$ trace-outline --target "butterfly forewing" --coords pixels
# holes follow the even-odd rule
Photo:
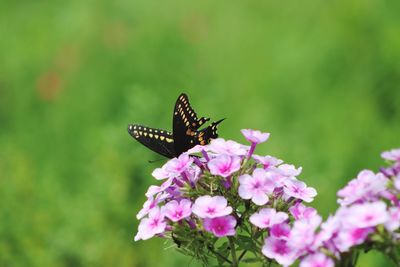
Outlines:
[[[184,121],[185,127],[195,130],[199,129],[201,125],[210,120],[209,118],[205,118],[205,117],[198,118],[196,113],[192,107],[191,106],[187,95],[183,93],[177,99],[174,111],[174,116],[179,116]]]
[[[174,139],[172,133],[161,129],[156,129],[141,125],[134,124],[128,126],[128,131],[131,136],[144,145],[155,152],[169,158],[172,158],[176,156],[174,145]]]
[[[179,155],[184,152],[196,145],[195,141],[195,137],[197,130],[203,122],[208,120],[204,118],[198,119],[196,114],[190,105],[188,98],[186,94],[181,94],[178,98],[175,105],[174,109],[173,118],[173,137],[175,141],[174,146],[176,154]]]

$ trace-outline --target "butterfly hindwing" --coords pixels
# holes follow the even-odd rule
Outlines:
[[[145,146],[157,153],[158,153],[168,158],[172,158],[176,156],[174,145],[174,139],[172,133],[161,129],[156,129],[141,125],[134,124],[128,126],[128,131],[130,135]]]
[[[207,127],[199,131],[196,131],[195,135],[193,137],[193,142],[190,143],[195,144],[192,146],[199,145],[204,145],[208,144],[211,140],[212,139],[214,139],[218,137],[217,126],[218,124],[224,120],[225,119],[221,119],[221,120],[212,123]]]

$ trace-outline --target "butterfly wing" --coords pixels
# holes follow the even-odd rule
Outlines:
[[[131,136],[138,141],[153,151],[164,156],[168,158],[172,158],[176,156],[174,145],[174,141],[172,133],[161,129],[156,129],[141,125],[134,124],[128,126],[128,131]]]
[[[204,118],[198,119],[196,114],[193,109],[190,105],[188,98],[186,94],[181,94],[178,98],[175,105],[174,109],[173,118],[173,131],[174,147],[177,156],[191,148],[195,145],[194,141],[195,141],[196,130],[208,119]]]
[[[191,106],[188,97],[185,93],[182,93],[178,98],[175,105],[174,112],[174,116],[179,116],[184,122],[185,127],[190,129],[195,130],[199,129],[201,125],[210,120],[209,118],[205,118],[205,117],[198,118],[196,113],[192,107]]]
[[[184,152],[198,144],[203,145],[208,144],[212,138],[217,138],[217,125],[224,120],[221,120],[213,123],[207,127],[201,130],[197,130],[206,122],[210,119],[205,117],[198,118],[196,113],[191,106],[188,98],[186,94],[182,93],[178,98],[175,105],[173,119],[173,132],[174,146],[176,155],[179,155]]]
[[[220,123],[225,119],[221,119],[221,120],[212,123],[207,127],[199,131],[196,131],[194,136],[193,137],[193,146],[198,145],[205,145],[209,143],[210,143],[211,139],[214,139],[218,137],[217,126]]]

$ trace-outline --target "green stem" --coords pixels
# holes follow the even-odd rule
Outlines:
[[[213,247],[209,245],[208,247],[209,251],[210,251],[217,257],[230,264],[232,264],[232,261],[231,261],[216,251],[215,251]]]
[[[244,250],[240,255],[238,259],[238,264],[240,261],[244,256],[247,252],[247,250]]]
[[[341,259],[338,263],[337,266],[340,267],[355,267],[355,261],[354,263],[355,255],[356,251],[349,251],[351,252],[344,253],[341,255]]]
[[[232,259],[232,265],[230,266],[234,267],[238,267],[238,262],[236,254],[235,246],[234,241],[232,237],[228,237],[230,247],[231,251]]]
[[[398,255],[397,256],[396,252],[392,251],[394,250],[392,248],[388,254],[388,256],[392,261],[395,265],[396,267],[400,267],[400,259]]]

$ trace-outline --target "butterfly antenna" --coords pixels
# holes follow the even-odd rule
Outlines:
[[[158,162],[164,160],[162,157],[161,159],[153,160],[148,160],[148,164],[149,162],[150,164]]]

